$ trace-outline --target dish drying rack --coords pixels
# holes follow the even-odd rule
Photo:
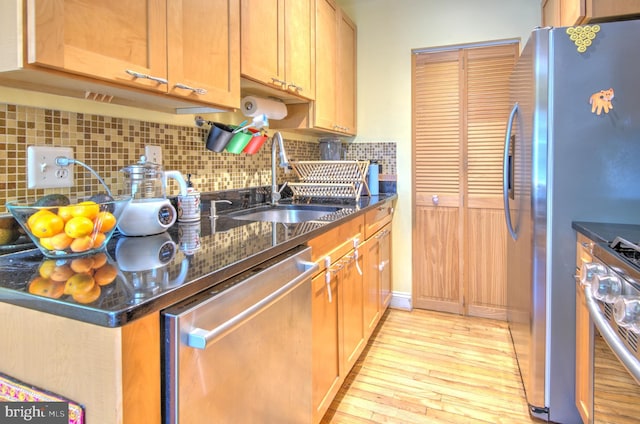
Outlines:
[[[364,189],[366,195],[370,194],[366,179],[366,173],[370,161],[297,161],[289,163],[301,181],[287,183],[293,192],[295,198],[305,197],[316,198],[329,198],[352,199],[358,201]]]

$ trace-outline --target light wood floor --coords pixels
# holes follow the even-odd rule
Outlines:
[[[543,423],[529,416],[506,322],[460,316],[421,310],[411,311],[389,310],[382,320],[321,423],[432,423]]]

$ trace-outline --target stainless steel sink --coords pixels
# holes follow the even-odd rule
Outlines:
[[[297,223],[316,220],[329,214],[338,211],[341,207],[317,205],[277,205],[275,206],[265,206],[232,213],[226,216],[237,220],[262,221],[285,223]]]

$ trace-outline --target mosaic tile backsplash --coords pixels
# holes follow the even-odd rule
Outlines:
[[[178,170],[184,175],[191,174],[191,180],[197,190],[207,192],[265,186],[270,184],[271,174],[270,167],[271,159],[270,140],[254,155],[211,152],[204,147],[209,127],[181,126],[87,114],[0,103],[0,174],[4,176],[0,181],[0,212],[6,212],[5,201],[23,198],[33,199],[48,193],[61,193],[73,198],[85,198],[94,193],[104,191],[99,181],[80,165],[74,165],[74,187],[51,189],[27,189],[27,145],[40,145],[73,147],[75,159],[81,161],[96,171],[114,192],[121,192],[123,185],[123,176],[119,169],[136,162],[144,152],[144,146],[150,144],[161,146],[163,154],[163,166],[165,170]],[[381,164],[383,174],[396,175],[396,142],[375,143],[347,143],[346,159],[377,159]],[[285,147],[290,160],[320,160],[318,143],[285,138]],[[167,195],[177,195],[177,185],[170,181]],[[283,182],[292,178],[279,168],[278,181]]]

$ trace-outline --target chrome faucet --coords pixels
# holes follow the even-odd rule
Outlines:
[[[211,200],[210,207],[210,217],[216,219],[214,218],[218,218],[216,206],[217,203],[223,203],[232,204],[232,202],[228,200],[224,199],[220,200]]]
[[[287,158],[282,137],[280,132],[275,132],[272,138],[271,155],[272,153],[271,170],[271,204],[274,205],[281,199],[281,190],[285,187],[286,182],[280,190],[278,190],[276,167],[277,167],[276,153],[276,149],[279,148],[279,153],[280,161],[279,166],[286,169],[289,165],[289,162]]]

